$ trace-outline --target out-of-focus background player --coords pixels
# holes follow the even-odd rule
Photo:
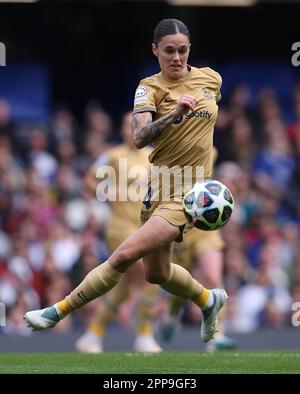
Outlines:
[[[141,201],[133,201],[127,197],[129,188],[134,186],[133,182],[139,183],[141,188],[140,194],[145,195],[148,170],[148,159],[151,149],[145,148],[141,150],[136,149],[133,142],[131,132],[131,126],[132,112],[126,112],[122,118],[120,131],[123,138],[123,143],[102,153],[88,172],[86,176],[86,185],[94,196],[100,181],[97,177],[97,170],[104,166],[110,166],[114,169],[116,176],[116,185],[108,185],[114,189],[110,191],[110,197],[111,215],[105,230],[105,237],[107,245],[110,251],[114,250],[134,231],[138,228],[140,210],[142,205]],[[85,333],[76,341],[75,347],[79,352],[95,353],[103,352],[104,338],[107,327],[116,316],[120,307],[132,294],[135,286],[138,293],[136,297],[136,317],[128,316],[129,320],[136,320],[136,338],[132,348],[136,351],[145,352],[158,352],[162,349],[153,337],[153,323],[155,316],[155,303],[158,299],[159,291],[158,286],[147,283],[144,279],[143,264],[139,262],[128,270],[120,282],[104,297],[102,302],[96,309]],[[127,174],[131,173],[138,166],[144,168],[144,179],[127,178]],[[125,171],[126,179],[121,180],[122,172]],[[120,201],[120,196],[125,192],[124,201]]]

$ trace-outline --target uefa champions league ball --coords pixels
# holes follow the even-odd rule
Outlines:
[[[192,188],[186,193],[183,199],[183,209],[188,222],[193,224],[196,228],[207,231],[211,231],[222,227],[230,220],[234,207],[234,199],[229,189],[221,182],[214,180],[208,180],[200,182],[196,182]]]

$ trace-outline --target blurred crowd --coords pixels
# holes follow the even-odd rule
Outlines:
[[[30,335],[22,317],[25,311],[48,306],[61,299],[94,267],[109,256],[103,233],[110,214],[109,204],[97,201],[96,196],[84,188],[83,176],[92,163],[107,149],[120,142],[116,121],[96,102],[88,103],[80,122],[66,106],[58,106],[47,123],[12,122],[9,103],[0,99],[0,299],[7,307],[7,325],[0,328],[6,334]],[[281,103],[271,89],[261,90],[255,101],[246,86],[240,83],[232,91],[230,96],[220,107],[215,133],[215,144],[218,150],[218,158],[215,176],[224,181],[229,180],[235,200],[234,215],[223,231],[226,246],[224,251],[225,263],[224,271],[225,285],[230,295],[226,325],[230,332],[248,332],[263,327],[277,327],[291,324],[292,304],[300,299],[300,84],[291,93],[291,103],[294,113],[293,119],[286,119]],[[100,300],[96,300],[60,323],[54,330],[63,332],[82,327],[88,322],[91,309]],[[197,324],[199,317],[191,304],[187,304],[183,316],[185,324]],[[132,299],[121,309],[119,321],[130,325],[129,314],[134,313]],[[161,314],[166,297],[162,294],[162,307],[156,308]]]

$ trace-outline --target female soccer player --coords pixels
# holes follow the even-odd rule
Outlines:
[[[191,46],[189,31],[182,21],[171,19],[166,19],[159,22],[155,29],[152,47],[153,54],[158,58],[161,72],[141,81],[136,91],[132,127],[132,135],[136,147],[141,148],[153,143],[154,148],[149,157],[150,162],[157,167],[170,172],[175,165],[183,174],[185,165],[191,167],[194,177],[199,167],[203,167],[205,179],[211,177],[213,158],[213,132],[218,110],[217,103],[220,97],[221,76],[210,68],[196,68],[187,64]],[[171,245],[173,241],[181,241],[186,219],[182,208],[183,190],[179,191],[172,185],[166,194],[166,184],[156,180],[149,185],[149,192],[141,213],[142,226],[128,237],[115,251],[108,260],[91,271],[79,285],[63,300],[45,309],[27,312],[24,317],[33,330],[45,329],[55,325],[68,314],[110,290],[122,277],[125,271],[136,261],[143,257],[146,280],[151,283],[157,284],[170,293],[193,300],[201,309],[203,316],[201,328],[201,337],[204,342],[211,340],[217,329],[218,314],[228,298],[224,289],[207,289],[194,279],[186,269],[170,262]]]

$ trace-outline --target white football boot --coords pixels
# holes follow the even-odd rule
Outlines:
[[[39,310],[35,310],[27,312],[25,314],[23,318],[27,322],[27,326],[33,329],[31,330],[34,331],[46,329],[47,329],[55,326],[63,317],[57,310],[54,306],[53,306]]]
[[[155,353],[161,352],[163,350],[162,349],[152,335],[138,335],[135,340],[133,347],[133,350],[136,352]]]
[[[80,337],[79,337],[75,343],[75,348],[78,352],[85,353],[102,353],[103,351],[103,341],[102,337],[99,337],[92,333],[88,332],[87,332]]]
[[[222,308],[226,303],[228,299],[227,293],[224,289],[220,289],[212,289],[213,301],[213,305],[208,308],[202,311],[203,317],[201,327],[201,338],[205,343],[209,341],[214,338],[215,333],[217,332],[218,320],[218,315]]]
[[[222,334],[220,334],[215,337],[217,338],[210,340],[206,346],[206,351],[209,352],[216,352],[236,349],[237,345],[237,341]]]

